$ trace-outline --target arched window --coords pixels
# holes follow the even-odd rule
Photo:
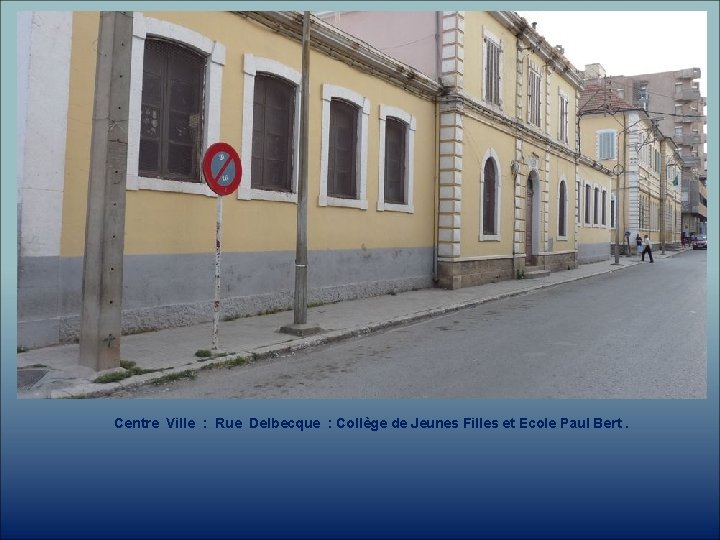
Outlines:
[[[567,237],[566,217],[567,197],[566,181],[560,181],[559,198],[558,221],[558,235],[561,237]]]
[[[496,195],[497,189],[496,168],[494,158],[488,158],[485,164],[483,175],[484,182],[483,189],[483,234],[488,235],[493,235],[497,234],[496,225]]]

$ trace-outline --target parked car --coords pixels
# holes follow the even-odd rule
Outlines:
[[[696,236],[694,240],[692,242],[692,246],[693,250],[700,249],[707,249],[707,238],[704,234],[700,236]]]

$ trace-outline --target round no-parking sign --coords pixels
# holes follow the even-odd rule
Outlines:
[[[205,153],[202,162],[202,171],[207,184],[217,195],[224,196],[233,193],[238,187],[241,181],[242,175],[242,168],[240,159],[233,147],[226,143],[222,142],[218,142],[211,145]]]

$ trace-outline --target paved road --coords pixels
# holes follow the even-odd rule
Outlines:
[[[706,252],[693,251],[617,272],[487,304],[412,325],[234,369],[203,372],[194,380],[177,382],[165,387],[149,386],[111,396],[125,398],[565,398],[704,398],[706,394]]]

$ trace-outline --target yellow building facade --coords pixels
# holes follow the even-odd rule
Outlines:
[[[222,315],[229,318],[292,307],[296,235],[301,53],[298,12],[134,12],[133,25],[127,170],[123,283],[123,332],[135,332],[211,320],[215,245],[216,196],[201,179],[199,163],[206,147],[219,140],[231,144],[242,157],[243,179],[239,190],[223,199],[221,289]],[[433,286],[437,157],[435,100],[441,85],[324,23],[314,20],[310,72],[308,213],[309,303],[320,303]],[[65,49],[55,61],[67,81],[64,126],[57,137],[58,170],[56,206],[49,227],[58,234],[49,248],[29,234],[21,235],[19,250],[19,346],[29,347],[76,340],[78,336],[88,188],[99,14],[90,12],[59,13],[55,20],[39,13],[27,27],[32,41],[50,48],[60,28]],[[38,192],[22,188],[18,207],[27,232],[38,219],[49,220]],[[31,56],[27,62],[28,89],[56,84],[57,74],[38,71]],[[59,277],[51,288],[40,290],[34,285],[48,272]]]
[[[574,208],[577,168],[575,118],[581,78],[560,49],[551,46],[522,19],[512,12],[442,12],[441,80],[445,88],[440,101],[440,177],[438,235],[438,274],[440,285],[454,288],[513,278],[535,268],[551,270],[573,268],[576,264],[576,231],[570,220]]]

